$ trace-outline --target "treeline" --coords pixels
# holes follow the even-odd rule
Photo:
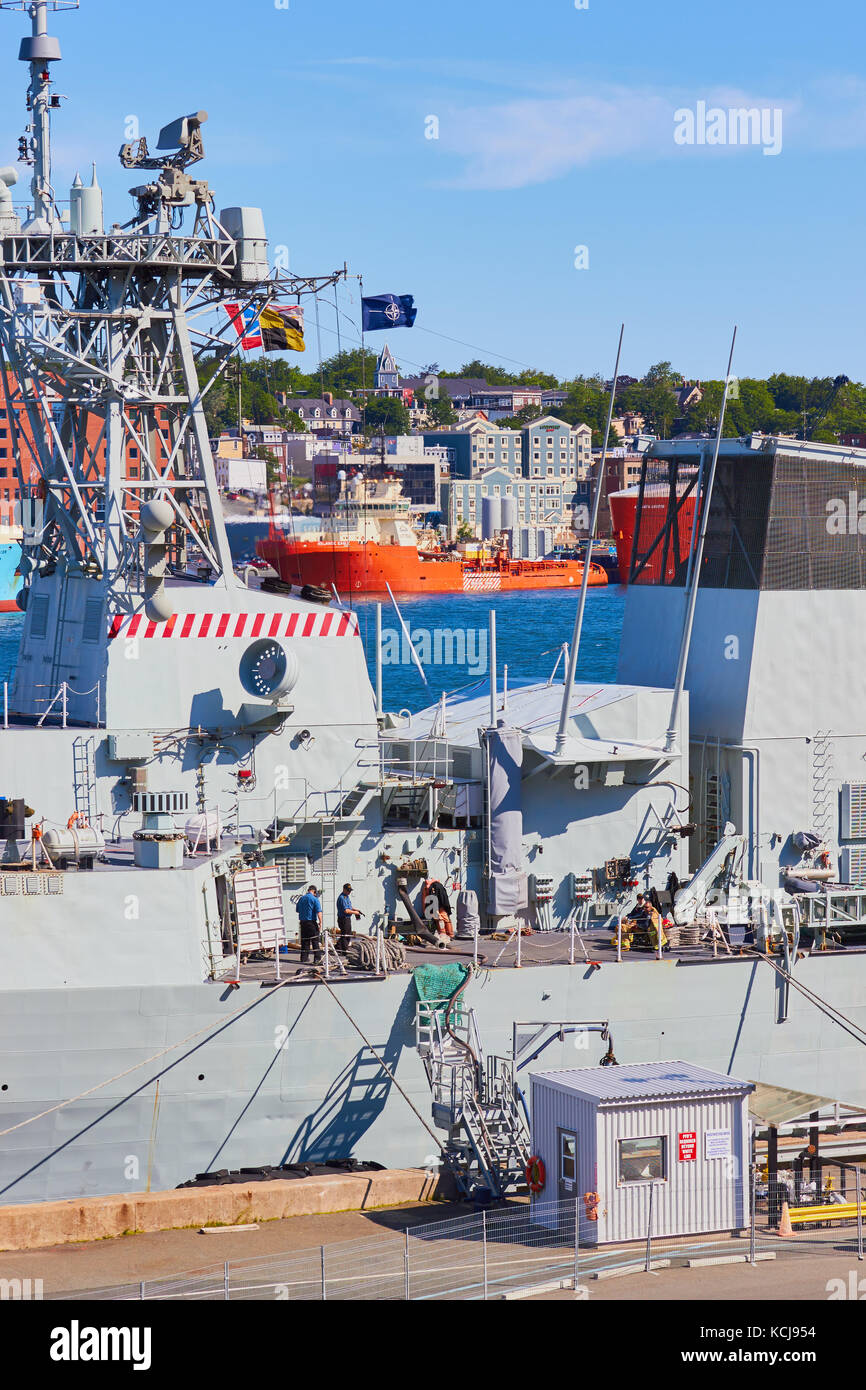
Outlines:
[[[741,378],[733,383],[727,410],[725,434],[736,435],[757,431],[792,434],[824,442],[834,442],[842,432],[866,430],[866,386],[843,377],[812,377],[776,374],[766,379]],[[338,399],[372,388],[378,353],[357,348],[333,354],[310,373],[284,357],[264,357],[240,363],[242,416],[258,424],[277,424],[294,430],[302,426],[298,416],[278,403],[277,393],[318,397],[328,391]],[[610,396],[601,376],[579,376],[566,382],[534,368],[514,374],[475,358],[455,371],[444,371],[435,362],[411,374],[436,379],[437,388],[417,393],[438,425],[452,424],[455,418],[448,392],[448,378],[482,378],[492,386],[532,386],[567,390],[566,403],[547,412],[574,425],[587,422],[593,430],[593,444],[601,444]],[[677,432],[712,432],[717,426],[724,383],[716,381],[701,382],[702,398],[683,409],[675,393],[685,378],[666,361],[652,366],[639,382],[625,384],[620,377],[615,403],[616,416],[630,410],[642,416],[647,430],[663,438],[669,438],[676,424]],[[236,426],[238,419],[238,364],[234,360],[206,398],[207,421],[213,433]],[[369,433],[406,433],[410,428],[409,414],[400,401],[368,401],[366,424]],[[203,359],[198,369],[201,383],[209,381],[218,365],[213,357]],[[504,424],[519,426],[538,413],[532,406]]]

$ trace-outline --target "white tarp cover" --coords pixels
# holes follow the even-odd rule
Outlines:
[[[524,910],[528,904],[527,879],[522,867],[522,847],[523,827],[521,773],[523,754],[522,733],[516,729],[502,726],[486,733],[486,741],[489,754],[490,876],[488,883],[488,912],[495,916],[509,915]]]

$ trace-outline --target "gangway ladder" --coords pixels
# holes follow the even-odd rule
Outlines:
[[[337,825],[336,820],[322,818],[320,822],[319,867],[317,871],[321,879],[319,885],[322,905],[323,933],[327,933],[330,926],[336,923],[337,907],[337,879],[339,866],[336,842]]]
[[[812,821],[815,832],[820,835],[825,843],[832,838],[832,809],[834,798],[834,747],[832,731],[819,731],[815,733],[812,743],[812,788],[813,808]]]
[[[96,784],[94,765],[94,737],[81,735],[75,738],[72,745],[73,759],[73,781],[74,805],[79,821],[83,820],[89,825],[93,825]]]
[[[434,1124],[450,1133],[444,1154],[462,1192],[469,1197],[475,1188],[485,1189],[497,1200],[510,1189],[523,1183],[529,1158],[528,1135],[516,1099],[513,1070],[507,1058],[490,1057],[485,1062],[475,1012],[470,1010],[452,1015],[450,1034],[443,1026],[447,1000],[419,1001],[416,1010],[416,1040],[432,1092]]]

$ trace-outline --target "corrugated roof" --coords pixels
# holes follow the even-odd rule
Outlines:
[[[826,1107],[832,1107],[838,1104],[850,1110],[860,1110],[852,1104],[848,1105],[837,1099],[777,1086],[759,1081],[755,1086],[749,1107],[751,1115],[761,1122],[770,1125],[779,1125],[795,1120],[804,1119]],[[845,1116],[840,1116],[841,1123],[845,1123]]]
[[[589,1068],[555,1070],[533,1073],[533,1077],[574,1093],[603,1103],[718,1094],[721,1090],[742,1095],[754,1089],[753,1084],[679,1060],[649,1063]]]

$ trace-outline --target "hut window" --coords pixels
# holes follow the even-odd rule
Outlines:
[[[564,1181],[573,1182],[576,1178],[576,1137],[573,1133],[560,1132],[560,1178]]]
[[[626,1183],[666,1180],[666,1142],[663,1136],[619,1140],[618,1182]]]

